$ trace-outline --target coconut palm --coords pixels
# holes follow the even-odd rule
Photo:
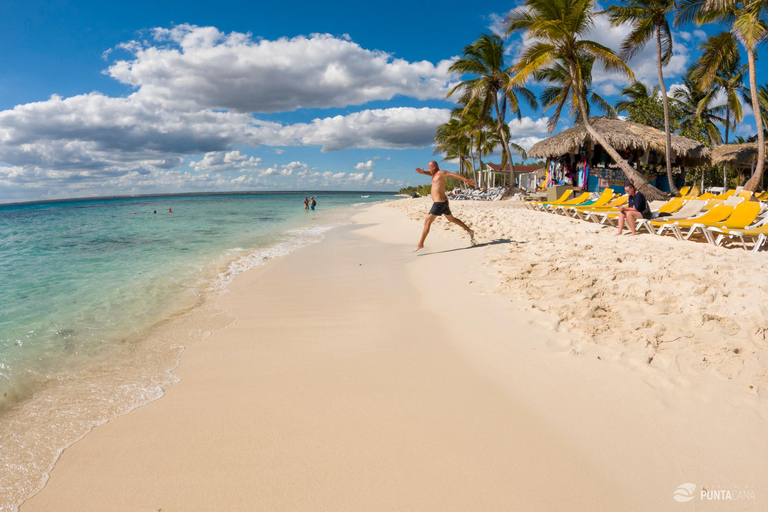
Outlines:
[[[505,125],[507,109],[520,120],[519,96],[535,109],[538,105],[534,94],[526,88],[511,82],[510,68],[505,66],[504,57],[504,41],[496,34],[484,34],[478,40],[464,48],[462,57],[452,64],[449,71],[461,74],[473,75],[473,78],[462,81],[449,92],[448,97],[459,91],[466,100],[466,108],[475,105],[480,105],[481,110],[485,112],[493,111],[496,116],[496,129],[502,141],[504,155],[511,166],[513,166],[513,159]]]
[[[631,121],[658,129],[663,131],[665,124],[665,120],[663,104],[660,98],[659,88],[656,86],[649,92],[648,88],[642,83],[636,82],[622,89],[623,98],[616,103],[615,107],[622,112],[625,112],[629,119]],[[670,104],[670,127],[674,132],[677,128],[676,120],[674,113],[674,109]]]
[[[760,111],[760,116],[764,133],[768,125],[768,84],[759,85],[757,94]],[[742,94],[743,101],[750,101],[751,97],[751,92],[748,88]]]
[[[559,60],[566,63],[574,83],[582,84],[583,78],[579,60],[581,55],[590,55],[607,70],[618,72],[633,80],[634,75],[630,68],[609,48],[594,41],[582,39],[594,27],[593,0],[527,0],[525,5],[514,10],[504,19],[509,34],[524,31],[531,42],[523,49],[519,62],[513,68],[515,75],[510,82],[514,85],[522,85],[538,71],[547,68]],[[622,170],[628,179],[651,200],[662,198],[666,195],[654,187],[639,173],[633,169],[591,124],[581,87],[572,87],[574,101],[581,114],[585,128],[594,140],[603,147]]]
[[[725,131],[725,144],[729,143],[729,130],[741,122],[743,118],[743,112],[739,94],[744,92],[743,77],[747,66],[742,65],[737,41],[731,32],[723,32],[711,36],[700,46],[701,54],[693,69],[692,78],[703,90],[711,85],[726,96]]]
[[[673,45],[668,17],[676,7],[676,0],[626,0],[626,4],[622,6],[613,5],[603,11],[609,18],[614,26],[627,23],[631,25],[632,29],[625,39],[621,47],[621,57],[628,60],[639,53],[651,39],[655,37],[657,50],[657,70],[664,111],[664,129],[666,136],[666,169],[671,191],[677,193],[672,174],[671,157],[671,136],[669,104],[663,73],[663,66],[669,62],[673,54]]]
[[[647,87],[641,82],[637,82],[637,81],[622,89],[621,94],[625,99],[619,100],[614,106],[617,113],[627,112],[630,107],[640,101],[647,101],[656,98],[659,89],[656,85],[650,93]]]
[[[727,109],[725,105],[714,105],[718,89],[711,85],[707,88],[703,88],[691,77],[695,69],[691,69],[683,79],[683,85],[674,89],[672,95],[680,116],[679,122],[682,135],[708,142],[709,147],[722,143],[722,136],[716,124],[726,124],[725,114]]]
[[[548,130],[550,134],[554,131],[559,120],[563,107],[568,103],[571,115],[575,124],[581,121],[581,114],[571,90],[573,81],[567,65],[563,60],[558,60],[550,66],[534,73],[535,80],[546,83],[553,84],[543,90],[540,96],[541,103],[545,112],[551,107],[555,107],[554,113],[548,120]],[[587,55],[582,55],[579,62],[583,79],[581,83],[581,93],[584,98],[588,97],[590,101],[586,103],[587,114],[589,115],[591,103],[609,117],[616,118],[617,112],[602,96],[590,90],[592,79],[592,69],[594,62],[594,57]]]
[[[489,112],[482,110],[481,105],[476,104],[454,109],[455,115],[460,116],[466,127],[470,142],[469,146],[473,162],[476,157],[478,161],[477,169],[481,172],[476,181],[482,189],[485,185],[482,174],[483,166],[483,157],[491,153],[502,142],[499,134],[496,130],[496,124]]]
[[[718,22],[727,26],[730,32],[742,46],[746,52],[748,61],[750,98],[754,112],[759,112],[759,104],[758,91],[756,80],[756,51],[759,44],[765,41],[768,34],[768,26],[765,19],[766,11],[768,11],[768,0],[680,0],[680,6],[676,18],[676,24],[681,25],[690,22],[694,22],[700,25],[704,23]],[[761,116],[755,115],[758,144],[758,156],[755,171],[750,179],[745,185],[745,189],[754,192],[762,179],[764,169],[765,151],[765,139]]]
[[[464,124],[459,116],[452,116],[448,122],[438,126],[435,138],[436,145],[433,154],[444,153],[445,159],[458,160],[459,164],[459,174],[463,175],[467,173],[467,164],[469,163],[470,147],[470,139],[467,133],[469,128]]]

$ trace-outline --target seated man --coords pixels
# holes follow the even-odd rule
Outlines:
[[[632,236],[636,236],[636,220],[642,218],[651,219],[651,213],[647,202],[642,193],[638,192],[633,184],[629,183],[624,187],[629,197],[626,207],[622,206],[619,210],[618,223],[618,231],[617,236],[621,235],[625,221],[629,226]]]

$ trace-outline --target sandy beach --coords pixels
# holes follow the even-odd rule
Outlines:
[[[479,245],[471,248],[465,235],[442,219],[436,222],[423,252],[412,254],[429,200],[405,200],[367,207],[322,241],[239,275],[212,310],[211,335],[186,349],[174,374],[181,379],[160,399],[98,427],[63,453],[43,490],[22,505],[20,511],[209,511],[518,510],[537,511],[768,510],[768,339],[768,253],[755,254],[650,236],[617,238],[593,224],[522,209],[519,203],[452,203],[453,213],[477,229]],[[696,485],[692,501],[675,502],[674,491],[686,482]],[[703,499],[701,489],[730,491],[739,500]],[[190,330],[182,320],[168,329]]]

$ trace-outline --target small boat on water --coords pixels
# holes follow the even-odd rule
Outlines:
[[[368,198],[371,196],[369,195],[361,195],[361,198]]]

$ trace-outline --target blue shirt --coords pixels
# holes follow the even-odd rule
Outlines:
[[[634,196],[630,196],[628,199],[628,207],[633,208],[642,213],[646,210],[647,206],[647,202],[642,193],[637,191]]]

